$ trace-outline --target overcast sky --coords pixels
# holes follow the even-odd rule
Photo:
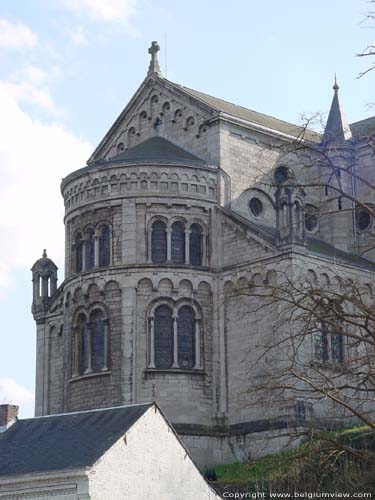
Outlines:
[[[162,48],[159,56],[162,70],[171,80],[291,122],[300,122],[302,114],[326,113],[330,106],[334,73],[337,73],[343,105],[350,123],[373,115],[375,72],[362,79],[356,78],[369,62],[354,55],[374,42],[375,32],[364,19],[370,4],[361,0],[267,1],[249,0],[217,1],[126,0],[2,0],[0,7],[0,310],[1,317],[0,378],[0,401],[21,404],[21,416],[31,416],[33,412],[35,357],[35,328],[30,312],[32,290],[30,268],[45,248],[59,267],[60,283],[63,278],[63,204],[59,188],[61,177],[83,166],[92,151],[145,77],[149,60],[148,49],[151,40],[158,40]]]

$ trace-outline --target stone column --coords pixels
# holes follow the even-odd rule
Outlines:
[[[201,319],[196,318],[195,321],[195,362],[194,369],[201,369]]]
[[[94,237],[94,267],[99,267],[99,252],[100,244],[99,246],[100,236],[97,234],[95,234]]]
[[[147,250],[147,263],[151,263],[152,261],[152,228],[151,226],[147,233],[147,241],[148,245]]]
[[[203,266],[207,265],[207,234],[208,233],[204,232],[202,234],[202,264]]]
[[[178,359],[178,344],[177,325],[177,317],[175,314],[173,317],[173,361],[172,368],[179,368]]]
[[[155,340],[154,335],[155,337],[154,328],[154,317],[152,316],[149,321],[150,335],[150,341],[149,345],[150,350],[149,355],[149,362],[148,367],[151,368],[155,368]]]
[[[57,279],[54,277],[50,277],[50,292],[52,297],[55,293],[57,289]]]
[[[87,336],[87,357],[88,355],[87,363],[87,367],[85,371],[85,374],[89,374],[93,372],[92,367],[92,323],[87,323],[86,327],[87,329],[87,333],[85,332]]]
[[[103,320],[104,328],[104,354],[103,358],[104,358],[103,362],[103,366],[101,370],[102,371],[108,371],[108,354],[109,348],[108,350],[109,342],[109,324],[108,319],[104,319],[106,320]]]
[[[171,235],[172,231],[170,227],[169,226],[166,230],[167,238],[167,262],[171,262]]]
[[[190,258],[190,244],[189,246],[190,238],[190,228],[186,228],[185,233],[185,264],[189,264]]]
[[[84,272],[87,268],[86,261],[86,248],[87,242],[86,240],[82,240],[81,248],[82,260],[82,269]]]
[[[74,345],[73,370],[72,376],[73,378],[79,376],[79,349],[80,345],[79,338],[80,331],[79,333],[79,328],[76,327],[72,329],[73,341],[74,339],[73,345]]]
[[[114,259],[113,239],[113,227],[111,226],[109,226],[109,246],[110,252],[109,261],[109,265],[113,265]]]

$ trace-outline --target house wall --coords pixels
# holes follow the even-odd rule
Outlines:
[[[65,471],[40,474],[36,473],[22,475],[11,477],[5,477],[0,479],[0,499],[7,500],[32,499],[35,500],[45,500],[50,498],[54,500],[90,500],[89,491],[89,483],[84,470],[80,471]]]
[[[111,500],[119,498],[137,500],[143,500],[147,498],[156,498],[162,500],[212,500],[221,498],[204,479],[188,454],[162,416],[155,408],[150,408],[130,429],[125,436],[115,443],[88,472],[90,496],[91,500]]]

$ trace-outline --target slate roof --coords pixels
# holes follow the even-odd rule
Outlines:
[[[318,257],[322,257],[338,264],[345,264],[364,269],[366,269],[375,272],[375,264],[365,258],[355,254],[338,249],[329,243],[309,235],[306,235],[306,245],[307,255],[314,255]],[[251,221],[232,210],[220,207],[221,211],[234,221],[249,230],[269,243],[276,246],[276,239],[277,233],[276,228],[272,227],[264,226],[256,222]]]
[[[212,96],[206,94],[175,83],[173,84],[187,93],[209,105],[217,110],[242,119],[267,128],[296,137],[302,136],[306,139],[316,142],[320,142],[321,138],[319,134],[311,130],[307,129],[304,132],[302,127],[255,111],[232,103],[216,97]]]
[[[142,405],[124,406],[106,409],[63,414],[20,420],[15,423],[5,432],[0,434],[0,476],[10,476],[31,473],[43,473],[65,469],[85,468],[92,465],[120,438],[124,435],[145,412],[153,405],[151,403]]]
[[[358,255],[348,252],[343,251],[324,241],[310,236],[307,236],[307,247],[308,253],[313,255],[320,256],[327,258],[333,261],[333,262],[347,264],[356,267],[373,271],[375,271],[375,265],[370,261]]]
[[[335,78],[335,83],[333,87],[334,91],[334,94],[331,106],[326,125],[324,133],[324,141],[344,142],[352,137],[351,131],[341,104],[341,102],[338,91],[339,87]]]
[[[350,128],[352,133],[353,138],[365,138],[369,136],[371,136],[375,134],[375,117],[369,117],[369,118],[350,124]]]
[[[111,158],[107,161],[131,162],[138,161],[159,161],[187,162],[197,164],[207,164],[204,160],[173,143],[161,137],[152,137],[133,147]]]

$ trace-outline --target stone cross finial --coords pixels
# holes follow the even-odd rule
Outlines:
[[[45,258],[47,257],[47,252],[45,248],[43,251],[42,257]]]
[[[149,49],[148,48],[148,53],[151,54],[151,59],[148,71],[148,75],[156,74],[161,75],[161,73],[157,57],[157,53],[160,49],[160,47],[157,41],[152,41],[152,43]]]

